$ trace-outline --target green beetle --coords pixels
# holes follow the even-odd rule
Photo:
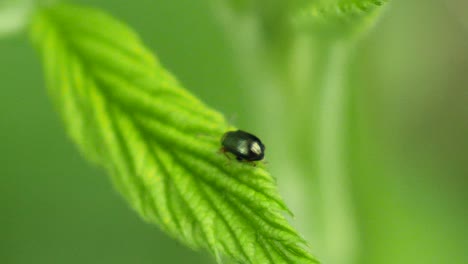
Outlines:
[[[240,130],[235,131],[229,131],[224,134],[221,140],[221,146],[220,152],[224,153],[229,152],[236,156],[237,161],[246,161],[250,162],[262,160],[264,157],[265,149],[264,145],[259,138],[247,132]]]

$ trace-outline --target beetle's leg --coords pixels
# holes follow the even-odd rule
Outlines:
[[[227,155],[228,159],[226,160],[225,161],[224,165],[227,166],[231,165],[232,161]]]
[[[230,160],[231,160],[231,158],[227,153],[226,149],[223,147],[221,147],[218,152],[218,153],[223,154],[224,154],[227,159]]]
[[[239,162],[243,161],[242,157],[238,156],[236,158]]]
[[[218,151],[219,154],[225,153],[226,152],[224,147],[221,147]]]
[[[253,167],[256,167],[257,165],[258,164],[254,161],[247,161],[247,163]]]
[[[224,156],[228,159],[225,162],[225,166],[226,166],[230,165],[232,160],[230,156],[228,154],[225,148],[223,147],[222,147],[219,152],[223,154],[224,154]]]

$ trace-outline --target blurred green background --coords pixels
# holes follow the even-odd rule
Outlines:
[[[392,1],[376,28],[360,43],[353,57],[350,78],[356,113],[353,121],[360,147],[352,166],[352,192],[360,239],[358,263],[372,264],[377,263],[468,263],[468,53],[468,9],[464,1]],[[0,38],[0,263],[215,263],[208,254],[193,252],[167,236],[157,228],[142,222],[114,190],[108,178],[103,171],[90,165],[78,152],[64,132],[60,118],[53,108],[45,87],[40,62],[24,33]],[[135,29],[168,69],[172,71],[188,89],[228,117],[236,115],[236,126],[255,129],[257,120],[251,115],[245,97],[247,93],[230,44],[208,1],[177,0],[99,1],[82,0],[74,2],[102,8]],[[288,201],[288,193],[282,193]]]

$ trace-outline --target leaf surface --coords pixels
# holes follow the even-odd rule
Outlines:
[[[227,158],[217,152],[220,146],[219,140],[229,126],[223,116],[205,105],[181,87],[177,80],[166,70],[143,44],[137,35],[125,25],[100,11],[93,9],[63,4],[38,11],[31,23],[31,37],[39,52],[43,61],[49,92],[62,116],[69,134],[84,155],[108,171],[115,185],[129,203],[145,220],[156,224],[173,237],[195,249],[206,248],[219,260],[225,255],[241,263],[317,263],[308,252],[304,242],[283,216],[288,210],[278,193],[274,179],[261,165],[254,167],[248,164],[236,162],[227,163]]]

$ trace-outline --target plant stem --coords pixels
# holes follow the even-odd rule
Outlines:
[[[334,41],[323,46],[315,51],[327,54],[326,59],[322,65],[324,69],[322,77],[314,84],[317,91],[316,106],[311,106],[312,116],[317,112],[315,127],[316,133],[312,133],[313,140],[311,148],[316,150],[312,156],[315,160],[317,176],[317,190],[320,195],[320,215],[322,219],[322,228],[323,236],[322,241],[323,245],[322,260],[325,263],[344,264],[353,263],[357,243],[357,235],[349,185],[350,176],[346,164],[346,142],[345,111],[348,97],[345,85],[349,47],[344,42]]]

